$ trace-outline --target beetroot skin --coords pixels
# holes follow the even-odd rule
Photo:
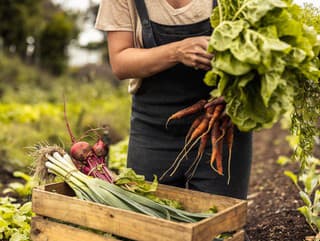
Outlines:
[[[86,160],[90,153],[91,153],[92,149],[92,148],[89,143],[88,143],[84,141],[79,141],[81,142],[75,142],[72,146],[70,150],[70,152],[71,156],[77,160],[82,161]]]

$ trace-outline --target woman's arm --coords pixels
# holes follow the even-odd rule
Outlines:
[[[211,54],[207,53],[207,49],[209,37],[205,36],[189,38],[184,40],[148,49],[138,48],[134,48],[133,41],[133,33],[125,31],[110,31],[107,36],[110,60],[111,66],[114,73],[119,79],[136,78],[145,78],[160,72],[173,66],[178,63],[182,63],[189,66],[206,70],[210,69],[210,62],[212,58]]]

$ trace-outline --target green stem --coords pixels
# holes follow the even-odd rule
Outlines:
[[[232,19],[232,21],[236,21],[234,20],[239,16],[246,6],[246,5],[249,1],[250,0],[245,0],[241,7],[239,9],[236,13]]]
[[[223,20],[223,13],[222,6],[220,0],[217,0],[218,4],[219,14],[219,18],[220,24]]]

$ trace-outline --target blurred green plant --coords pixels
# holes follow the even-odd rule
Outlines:
[[[303,7],[303,10],[304,16],[302,20],[308,25],[310,26],[314,26],[318,33],[320,33],[320,8],[319,8],[314,5],[310,3],[305,3]]]
[[[24,65],[18,58],[10,58],[0,54],[0,132],[2,133],[0,137],[0,160],[4,168],[10,171],[24,168],[32,162],[32,158],[28,156],[28,148],[40,143],[57,144],[67,147],[71,144],[65,125],[63,107],[63,93],[66,97],[67,105],[67,113],[71,127],[75,134],[76,138],[80,138],[87,130],[103,126],[109,126],[112,133],[117,133],[117,140],[128,136],[130,108],[130,97],[127,91],[127,83],[124,83],[117,88],[104,79],[95,79],[89,82],[80,80],[64,75],[57,78],[29,66]]]
[[[46,19],[42,19],[41,14],[41,6],[44,1],[42,0],[2,0],[0,3],[0,38],[2,38],[3,43],[4,47],[10,48],[14,47],[16,52],[21,56],[25,56],[26,50],[26,40],[28,36],[36,36],[37,32],[40,28],[35,28],[35,26],[39,26]]]
[[[66,70],[68,58],[66,49],[68,45],[72,38],[76,36],[77,33],[75,25],[74,20],[67,15],[66,13],[62,12],[56,12],[51,18],[44,27],[40,34],[40,38],[39,45],[41,46],[39,49],[39,55],[41,60],[40,65],[46,69],[48,69],[54,74],[58,75],[62,73]]]
[[[314,148],[320,133],[320,128],[316,125],[312,128],[310,123],[319,123],[320,106],[313,103],[312,100],[317,99],[319,100],[319,85],[310,81],[303,87],[307,90],[305,96],[300,96],[304,100],[301,106],[296,106],[298,110],[294,113],[296,122],[292,122],[290,126],[284,123],[288,123],[291,117],[287,115],[287,121],[285,120],[281,123],[291,129],[292,135],[287,136],[287,140],[291,148],[294,152],[294,158],[290,158],[285,156],[280,156],[277,162],[281,165],[285,165],[294,162],[298,162],[300,168],[296,174],[290,171],[285,171],[285,175],[289,177],[298,189],[300,197],[304,204],[298,209],[305,218],[307,222],[316,235],[313,241],[320,241],[320,231],[320,160],[312,155],[310,157],[310,153],[314,153]],[[304,16],[301,20],[308,25],[313,26],[320,35],[320,9],[311,4],[304,4],[303,10]],[[313,116],[307,116],[306,113],[313,113]],[[307,121],[302,122],[302,118]]]
[[[285,171],[285,175],[289,177],[298,189],[299,190],[299,194],[304,203],[304,205],[298,209],[302,215],[303,214],[307,222],[316,235],[320,236],[320,159],[315,158],[311,157],[306,161],[306,165],[301,174],[297,175],[290,171]]]
[[[17,241],[31,241],[30,236],[30,225],[31,219],[33,215],[31,207],[31,202],[28,202],[22,205],[22,204],[15,203],[15,199],[7,197],[0,197],[0,240]]]
[[[7,185],[7,189],[6,187],[3,191],[3,194],[8,194],[12,193],[18,195],[22,200],[26,199],[30,197],[32,192],[32,188],[34,187],[34,183],[33,178],[29,175],[25,173],[19,171],[15,171],[13,174],[14,177],[22,179],[24,182],[25,183],[17,182],[12,182]]]
[[[115,144],[110,146],[109,159],[108,164],[109,168],[119,173],[119,172],[123,171],[126,167],[127,158],[128,144],[128,138],[125,138],[125,139]]]
[[[76,39],[79,32],[76,22],[79,14],[64,11],[58,5],[54,5],[51,0],[4,0],[0,2],[0,42],[1,40],[0,49],[5,52],[18,54],[21,58],[27,62],[36,64],[55,74],[61,74],[67,67],[67,53],[66,49],[72,39]]]

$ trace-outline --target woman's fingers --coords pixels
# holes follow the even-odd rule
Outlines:
[[[206,36],[199,36],[201,37],[196,37],[188,38],[180,42],[180,46],[177,50],[177,55],[180,62],[188,66],[201,69],[208,70],[211,68],[211,61],[213,57],[213,55],[207,52],[210,37]]]
[[[212,54],[208,53],[206,49],[202,49],[198,51],[195,53],[199,56],[203,56],[202,57],[210,60],[215,56]]]
[[[202,68],[203,70],[203,68],[199,66],[204,66],[208,68],[212,67],[211,66],[211,59],[207,58],[197,55],[196,56],[194,59],[195,64],[194,64],[195,66],[194,67]]]

